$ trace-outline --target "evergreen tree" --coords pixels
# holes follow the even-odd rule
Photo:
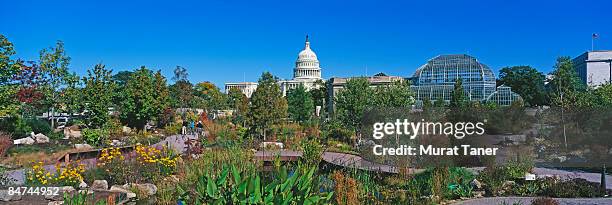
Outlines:
[[[155,88],[154,96],[155,108],[154,108],[157,112],[155,117],[153,118],[158,121],[161,119],[164,112],[170,105],[170,101],[169,90],[167,84],[166,78],[162,75],[160,70],[159,70],[155,73],[154,78],[154,90]]]
[[[287,115],[287,101],[282,95],[282,93],[275,77],[268,72],[264,72],[258,82],[258,86],[251,98],[251,102],[247,116],[248,122],[252,133],[256,133],[265,137],[271,126],[280,123]]]
[[[460,109],[465,108],[468,104],[468,100],[465,94],[464,89],[462,85],[462,79],[460,78],[455,81],[454,88],[451,94],[451,99],[449,105],[450,106],[452,110],[453,109],[459,108]]]
[[[287,95],[288,108],[289,117],[293,120],[299,122],[305,122],[310,120],[314,112],[314,105],[313,100],[311,95],[301,83],[297,88],[290,90]]]
[[[83,78],[83,82],[85,86],[82,91],[83,93],[83,103],[88,113],[87,121],[89,125],[96,128],[100,128],[110,120],[109,112],[109,108],[113,106],[114,93],[116,85],[112,78],[112,71],[105,68],[105,65],[97,64],[94,68],[87,71],[88,76]]]

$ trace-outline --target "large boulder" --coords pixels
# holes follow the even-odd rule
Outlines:
[[[133,184],[127,184],[123,186],[123,188],[131,190],[138,190],[138,192],[146,195],[146,197],[152,196],[156,194],[157,190],[157,187],[153,184],[149,183],[139,184],[131,183]]]
[[[35,134],[35,136],[33,132],[32,131],[31,136],[36,142],[37,143],[41,144],[42,143],[47,143],[49,142],[49,138],[43,134],[41,133]]]
[[[109,190],[111,192],[126,193],[128,199],[135,198],[136,196],[136,194],[130,191],[122,186],[117,185],[113,185]]]
[[[16,145],[31,145],[35,143],[36,142],[33,138],[29,137],[27,137],[23,138],[14,140],[13,144],[14,143]]]
[[[105,180],[94,180],[91,186],[91,189],[94,190],[107,190],[108,188],[108,182]]]
[[[74,144],[75,149],[80,150],[89,150],[94,148],[91,145],[87,144]]]
[[[81,138],[82,135],[80,130],[78,130],[78,125],[76,128],[72,128],[76,126],[70,126],[72,127],[64,128],[64,139],[77,138]]]
[[[8,190],[0,190],[0,201],[8,202],[11,201],[18,201],[22,199],[22,195],[20,194],[15,194],[9,195],[9,194]]]

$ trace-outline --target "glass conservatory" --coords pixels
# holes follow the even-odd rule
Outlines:
[[[496,92],[496,81],[495,76],[491,69],[486,65],[481,63],[475,58],[471,56],[463,54],[457,55],[440,55],[430,60],[424,65],[417,69],[414,75],[410,79],[412,82],[412,88],[416,95],[417,101],[421,102],[426,99],[433,101],[440,99],[449,102],[451,98],[451,94],[454,88],[454,85],[457,79],[461,79],[466,96],[472,101],[486,102],[491,97],[497,99],[498,95],[491,96]],[[512,93],[514,97],[518,96],[507,88]],[[505,87],[503,93],[498,94],[506,94]]]

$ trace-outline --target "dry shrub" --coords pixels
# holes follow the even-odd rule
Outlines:
[[[531,201],[531,205],[559,205],[560,203],[556,200],[552,198],[543,197],[539,197]]]
[[[13,140],[11,140],[11,136],[9,133],[3,132],[0,131],[0,157],[3,157],[7,151],[13,144]]]
[[[341,171],[336,171],[331,175],[336,184],[334,190],[336,204],[341,205],[356,205],[360,204],[358,198],[358,185],[356,180],[350,177],[345,177]]]

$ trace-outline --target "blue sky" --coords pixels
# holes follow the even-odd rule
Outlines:
[[[2,3],[0,15],[0,32],[15,44],[18,58],[37,59],[39,50],[54,44],[56,40],[64,40],[68,54],[72,57],[71,69],[82,75],[95,64],[104,63],[115,71],[130,70],[143,65],[153,69],[161,69],[169,79],[176,64],[187,68],[192,82],[210,81],[222,88],[225,81],[256,81],[262,71],[270,71],[281,78],[290,78],[297,54],[303,47],[305,34],[311,35],[311,44],[321,63],[324,77],[361,75],[382,72],[392,75],[411,76],[415,69],[436,55],[464,53],[474,56],[497,72],[501,67],[515,65],[531,65],[548,74],[558,56],[577,56],[591,48],[591,33],[598,33],[600,37],[596,40],[595,49],[612,50],[612,1],[508,1],[504,0],[482,1],[315,1],[110,1],[38,1],[21,0]]]

